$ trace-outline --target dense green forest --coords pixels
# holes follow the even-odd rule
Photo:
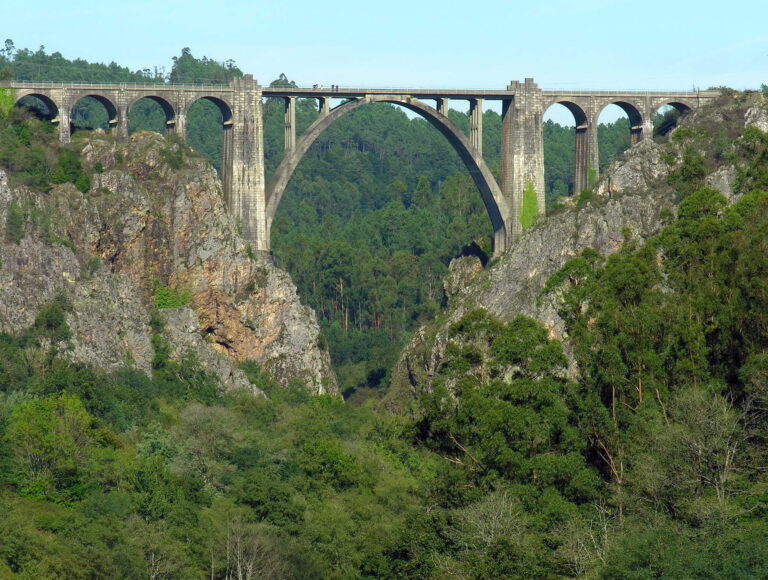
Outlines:
[[[239,392],[224,393],[194,359],[172,360],[160,335],[161,317],[152,319],[156,334],[152,377],[128,367],[109,374],[61,358],[71,334],[65,316],[70,306],[62,295],[42,309],[28,330],[0,336],[0,568],[2,577],[82,578],[763,578],[768,572],[765,460],[768,395],[765,372],[768,347],[768,270],[764,258],[768,241],[768,134],[750,129],[730,150],[746,162],[738,180],[745,195],[730,208],[719,194],[701,186],[705,159],[692,152],[673,179],[683,198],[678,216],[656,238],[606,259],[589,250],[550,279],[548,291],[563,293],[563,311],[581,374],[567,379],[564,351],[536,322],[520,317],[504,325],[478,309],[452,325],[447,357],[439,371],[434,389],[404,418],[327,396],[309,397],[303,387],[278,388],[252,363],[243,368],[270,399]],[[0,119],[3,129],[45,140],[44,123],[13,113]],[[3,235],[16,244],[24,234],[10,211]]]
[[[301,296],[318,314],[345,395],[380,388],[388,383],[388,371],[409,333],[439,310],[444,276],[451,259],[467,249],[490,254],[492,230],[480,197],[460,159],[446,139],[423,118],[409,118],[401,108],[378,103],[347,114],[321,136],[299,166],[285,194],[272,229],[272,246],[277,264],[290,272]],[[15,78],[53,81],[223,83],[243,73],[230,61],[223,63],[193,56],[187,47],[173,60],[170,74],[159,68],[132,72],[113,63],[106,65],[66,60],[61,54],[17,49],[9,40],[0,55],[0,67]],[[573,193],[574,130],[549,121],[544,124],[545,174],[548,206]],[[197,101],[189,112],[187,138],[191,147],[206,154],[218,169],[221,163],[221,112],[209,101]],[[268,99],[264,107],[264,133],[267,179],[282,159],[284,126],[282,100]],[[629,146],[629,125],[625,118],[599,127],[601,170]],[[165,116],[158,103],[142,98],[129,114],[129,130],[164,130]],[[501,116],[493,110],[484,112],[484,153],[490,168],[498,173],[501,137]],[[107,128],[107,110],[93,98],[80,100],[73,116],[74,129]],[[298,132],[317,119],[317,102],[310,99],[297,102]],[[468,114],[451,109],[448,116],[462,129],[468,131]],[[294,84],[284,75],[271,84]],[[45,108],[29,98],[25,104]]]
[[[109,373],[66,361],[69,303],[62,295],[43,308],[26,331],[0,335],[0,577],[19,578],[619,578],[765,578],[768,574],[768,482],[765,470],[768,433],[768,134],[751,127],[741,136],[683,129],[674,138],[687,146],[670,181],[681,197],[679,212],[655,238],[606,258],[589,249],[550,279],[547,291],[559,294],[578,375],[568,376],[563,347],[535,322],[521,317],[504,324],[477,309],[454,324],[433,391],[419,399],[408,416],[394,416],[372,405],[351,405],[331,396],[310,397],[300,385],[280,389],[251,362],[242,367],[269,398],[221,390],[195,359],[170,360],[156,314],[152,376],[128,367]],[[423,123],[391,107],[372,105],[327,132],[299,170],[275,225],[274,240],[278,261],[298,264],[297,283],[318,311],[346,386],[381,385],[405,332],[439,311],[439,288],[446,261],[471,239],[483,246],[488,227],[477,193],[448,150]],[[60,147],[50,126],[21,109],[0,110],[0,163],[14,181],[42,191],[65,180],[88,192],[89,180],[74,147]],[[702,180],[715,159],[726,157],[736,164],[739,201],[731,206]],[[24,213],[11,206],[1,230],[7,244],[22,242]],[[274,168],[280,124],[268,110],[265,136]],[[228,68],[187,54],[175,62]],[[390,156],[398,145],[401,161],[400,170]],[[443,162],[447,175],[430,171]],[[304,123],[314,113],[304,103]]]

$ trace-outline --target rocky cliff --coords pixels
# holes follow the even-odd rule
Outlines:
[[[400,408],[414,393],[431,388],[432,379],[444,358],[450,325],[470,310],[480,307],[506,323],[519,314],[534,318],[543,324],[554,338],[566,339],[563,322],[558,313],[557,296],[542,294],[547,280],[569,260],[580,255],[585,248],[593,248],[606,257],[629,243],[636,244],[657,233],[673,216],[680,197],[675,177],[683,171],[701,172],[701,183],[719,190],[731,201],[739,194],[735,181],[739,168],[731,153],[732,143],[750,126],[763,130],[768,129],[768,105],[765,95],[758,93],[748,95],[726,92],[717,103],[689,114],[671,135],[664,139],[643,141],[629,150],[605,172],[591,194],[569,202],[559,211],[542,219],[520,237],[496,264],[484,270],[477,258],[467,257],[454,260],[444,286],[449,308],[441,319],[420,329],[413,337],[393,371],[393,386],[384,403],[391,408]]]
[[[301,304],[288,274],[272,265],[267,258],[255,255],[241,237],[223,202],[221,184],[214,169],[182,145],[150,133],[136,133],[127,144],[97,134],[75,141],[85,165],[93,173],[91,189],[83,194],[71,184],[60,184],[45,194],[10,186],[8,176],[0,170],[0,224],[8,224],[8,211],[22,212],[24,220],[22,239],[0,241],[0,331],[15,331],[31,325],[39,309],[58,295],[64,295],[72,307],[66,316],[73,335],[65,356],[110,370],[128,363],[149,372],[153,355],[151,316],[156,301],[172,307],[160,310],[163,332],[178,357],[189,350],[228,387],[251,387],[235,363],[255,359],[282,385],[298,379],[315,393],[337,393],[327,351],[319,345],[319,328],[312,310]]]

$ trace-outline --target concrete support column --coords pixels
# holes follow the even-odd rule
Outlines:
[[[123,140],[127,140],[129,136],[128,119],[128,109],[126,105],[121,105],[118,110],[118,116],[116,120],[116,126],[118,139]]]
[[[73,104],[69,95],[63,94],[60,101],[59,118],[59,139],[61,143],[69,143],[71,140],[71,113]]]
[[[330,113],[330,97],[325,96],[318,99],[319,103],[319,112],[321,116],[325,116]]]
[[[651,139],[653,138],[653,118],[655,111],[650,101],[650,98],[646,97],[645,101],[645,105],[640,112],[642,116],[642,124],[637,136],[634,135],[634,130],[631,138],[631,143],[634,144],[640,140]]]
[[[448,115],[449,105],[449,98],[436,98],[436,107],[439,113],[446,116]]]
[[[285,155],[291,154],[295,150],[296,142],[296,97],[287,97],[284,99],[285,103]]]
[[[507,88],[513,95],[510,99],[503,101],[502,120],[501,175],[501,189],[511,208],[512,215],[507,218],[507,230],[512,239],[518,236],[523,229],[520,220],[525,190],[532,190],[536,196],[536,206],[539,214],[544,214],[545,208],[543,138],[542,120],[544,105],[542,92],[531,78],[526,78],[524,84],[514,80]]]
[[[176,112],[173,126],[173,130],[176,135],[186,142],[186,125],[187,123],[186,108],[179,107]]]
[[[574,187],[574,196],[579,194],[588,187],[589,142],[588,127],[588,123],[575,127],[575,164]]]
[[[595,112],[589,116],[589,122],[587,128],[587,139],[588,143],[587,162],[587,173],[586,188],[592,188],[596,182],[599,176],[599,149],[598,142],[599,112]]]
[[[58,125],[59,133],[59,139],[61,143],[70,143],[71,139],[71,126],[70,115],[69,111],[61,111],[60,117]]]
[[[269,234],[267,230],[263,151],[262,90],[250,74],[232,81],[234,90],[232,106],[232,121],[230,126],[225,126],[222,166],[224,177],[225,197],[228,201],[230,210],[237,221],[243,238],[250,244],[254,252],[269,252]]]
[[[222,163],[221,178],[225,201],[228,207],[234,208],[238,205],[238,201],[235,197],[235,193],[233,190],[234,166],[234,143],[235,137],[234,124],[223,126],[222,139]]]
[[[483,128],[482,122],[483,120],[483,99],[470,99],[470,142],[477,151],[480,156],[482,156]]]
[[[514,193],[515,155],[514,139],[515,135],[515,97],[502,101],[502,128],[500,158],[500,188],[512,211],[512,215],[504,216],[505,225],[510,239],[518,236],[522,230],[518,217],[520,199]]]

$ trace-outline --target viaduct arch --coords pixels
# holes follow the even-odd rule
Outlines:
[[[300,137],[293,148],[286,150],[286,154],[266,186],[266,234],[269,239],[273,219],[288,183],[296,168],[310,147],[324,131],[343,115],[364,105],[374,103],[388,103],[400,105],[418,114],[428,121],[444,135],[457,152],[467,168],[480,193],[494,228],[494,248],[507,247],[507,232],[505,224],[512,212],[493,175],[476,148],[462,131],[442,113],[417,99],[407,96],[385,96],[371,95],[348,101],[332,109],[323,111],[323,104],[321,101],[321,115]]]
[[[592,186],[598,175],[599,166],[598,147],[598,130],[600,113],[609,105],[617,105],[623,110],[629,119],[630,129],[630,146],[653,136],[653,119],[658,110],[667,105],[674,107],[681,113],[687,113],[720,94],[712,90],[702,93],[653,93],[615,94],[600,92],[573,93],[559,91],[557,92],[543,92],[544,98],[542,102],[543,112],[555,104],[563,105],[573,114],[575,123],[575,143],[574,194]]]
[[[9,81],[0,81],[0,93],[11,96],[14,103],[30,95],[44,102],[59,129],[60,141],[69,142],[72,110],[79,99],[89,96],[98,100],[107,108],[110,130],[119,138],[128,139],[128,112],[140,98],[150,98],[161,106],[166,116],[166,128],[185,138],[188,108],[201,98],[211,101],[221,109],[223,120],[222,180],[225,200],[244,237],[256,252],[269,253],[269,229],[286,185],[301,158],[321,133],[343,114],[368,103],[383,102],[399,104],[424,117],[446,137],[462,158],[480,191],[495,230],[495,254],[502,253],[522,230],[520,219],[524,191],[535,190],[538,213],[544,213],[543,115],[551,104],[563,103],[576,118],[576,153],[575,182],[577,191],[589,187],[598,170],[597,128],[599,114],[608,104],[618,104],[630,118],[632,144],[652,136],[652,117],[659,108],[668,104],[681,111],[695,109],[719,96],[717,91],[670,92],[582,91],[548,91],[540,89],[531,78],[512,82],[502,90],[448,89],[406,89],[262,87],[249,75],[231,80],[230,85],[167,85],[30,83]],[[264,176],[262,100],[265,96],[283,98],[286,104],[285,133],[286,156],[267,187]],[[482,108],[485,100],[502,101],[502,131],[500,181],[496,181],[482,159]],[[296,141],[296,98],[315,98],[320,102],[320,118]],[[465,134],[447,119],[449,99],[467,100],[470,106],[469,134]],[[350,101],[331,110],[330,102],[333,97]],[[436,101],[435,109],[423,103],[424,99]]]

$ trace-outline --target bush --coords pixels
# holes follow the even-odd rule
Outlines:
[[[177,308],[187,305],[191,299],[191,296],[188,290],[184,289],[178,290],[171,289],[166,286],[158,286],[154,293],[154,297],[155,307],[158,309],[166,309]]]
[[[521,213],[519,218],[523,229],[529,228],[534,222],[538,214],[538,207],[537,194],[532,181],[529,180],[526,184],[523,194]]]
[[[24,234],[24,228],[25,214],[19,203],[14,200],[8,205],[6,219],[6,240],[16,243],[18,245],[23,238]]]
[[[65,296],[60,293],[52,302],[45,306],[38,312],[33,325],[33,333],[37,336],[48,338],[54,341],[64,341],[72,337],[71,331],[66,321],[66,312],[71,311],[71,305]]]

